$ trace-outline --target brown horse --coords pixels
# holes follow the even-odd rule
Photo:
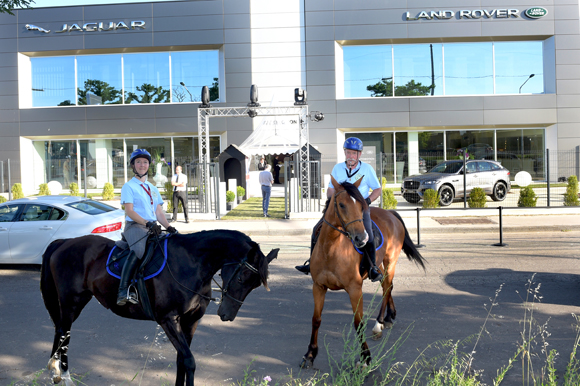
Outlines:
[[[363,318],[362,283],[368,274],[361,275],[359,269],[362,257],[353,246],[353,242],[359,250],[366,244],[368,237],[362,221],[362,213],[368,206],[358,189],[361,179],[354,184],[346,182],[341,185],[331,176],[332,184],[336,188],[334,196],[330,199],[325,209],[324,220],[318,241],[313,250],[310,262],[310,270],[313,281],[314,313],[312,319],[312,333],[308,350],[302,359],[301,367],[308,368],[312,366],[318,352],[318,332],[321,322],[321,316],[327,290],[345,290],[349,295],[354,315],[354,326],[358,332]],[[376,262],[385,276],[382,283],[383,293],[382,303],[373,332],[376,337],[380,337],[385,326],[390,328],[396,315],[395,305],[391,294],[396,265],[401,249],[407,254],[408,258],[424,268],[424,260],[414,245],[400,216],[394,211],[389,211],[372,207],[371,218],[377,225],[383,234],[384,240],[383,246],[376,252]],[[366,365],[370,363],[370,352],[363,334],[358,334],[361,339],[361,358]]]

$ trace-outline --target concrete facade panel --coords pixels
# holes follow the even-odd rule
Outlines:
[[[251,72],[252,68],[252,64],[250,59],[225,59],[225,65],[226,73],[242,73]]]
[[[306,34],[306,38],[308,41],[327,40],[334,40],[334,26],[308,26]]]
[[[0,142],[2,142],[2,138],[7,137],[14,136],[18,137],[20,134],[20,127],[19,123],[13,122],[10,123],[6,122],[0,122]],[[11,150],[17,148],[17,147],[13,148],[8,150]]]
[[[310,0],[306,2],[305,3],[305,10],[306,12],[315,11],[330,11],[334,10],[334,0]]]
[[[228,44],[224,45],[224,55],[225,59],[251,58],[251,45],[246,43],[242,44]]]
[[[252,73],[274,73],[293,72],[300,71],[303,67],[303,58],[297,56],[292,57],[272,58],[260,58],[252,60]]]
[[[577,146],[577,142],[570,141],[570,139],[576,139],[580,134],[580,129],[577,123],[558,123],[558,136],[560,140],[558,144],[558,150],[566,150],[573,149]]]
[[[404,39],[408,37],[407,29],[405,25],[389,25],[364,25],[342,26],[335,26],[335,40],[341,41],[342,40],[375,39]]]
[[[406,21],[403,16],[407,10],[402,8],[398,9],[370,9],[364,10],[360,9],[356,10],[338,10],[334,12],[334,22],[336,26],[363,25],[401,24]]]
[[[478,37],[482,36],[482,22],[473,20],[467,21],[458,21],[452,24],[439,21],[435,23],[425,23],[408,25],[408,38],[429,38],[433,36],[439,36],[443,38],[464,37]]]
[[[557,79],[560,80],[573,80],[577,78],[578,74],[580,74],[580,64],[577,64],[573,65],[557,65],[556,68]],[[580,89],[579,92],[580,94]]]
[[[559,95],[577,95],[580,91],[580,80],[576,79],[578,80],[557,80],[557,91]]]
[[[578,8],[578,4],[573,5],[561,5],[555,8],[553,13],[553,17],[557,20],[578,20],[579,12]]]
[[[562,64],[566,65],[573,64],[571,65],[580,64],[580,50],[556,50],[556,63],[562,65]]]
[[[477,9],[481,8],[481,0],[447,0],[443,2],[436,0],[407,0],[407,8],[421,8],[426,10],[447,9],[452,9],[456,8],[465,9]]]
[[[477,96],[479,97],[472,97],[468,98],[460,97],[437,97],[415,98],[409,98],[410,110],[412,112],[426,111],[465,110],[471,111],[483,109],[483,97]]]
[[[309,111],[321,111],[324,115],[325,113],[325,121],[326,119],[326,115],[336,113],[337,110],[335,101],[313,101],[309,100]]]
[[[252,41],[251,36],[251,31],[248,29],[227,29],[223,31],[224,37],[224,41],[234,44],[237,43],[249,43]]]
[[[335,68],[335,58],[332,56],[308,56],[306,63],[306,70],[309,71],[334,70]]]
[[[7,67],[14,68],[17,75],[18,58],[17,54],[11,52],[9,53],[0,53],[0,67],[4,68],[3,69],[2,72],[7,71],[7,72],[11,72],[10,68],[5,68]]]
[[[293,12],[294,13],[273,13],[253,14],[251,18],[252,28],[257,29],[292,28],[299,27],[303,27],[303,18],[301,14]]]
[[[580,108],[580,94],[578,95],[557,95],[557,104],[559,108]]]
[[[136,4],[114,4],[109,6],[101,5],[103,6],[94,5],[84,6],[84,18],[85,22],[127,21],[138,20],[137,18],[152,18],[152,7],[150,3],[138,3]],[[110,19],[115,17],[115,20]]]
[[[87,134],[87,122],[84,120],[80,121],[48,121],[41,124],[38,122],[20,122],[20,135],[25,137],[42,136],[68,136],[73,137],[79,135]],[[117,129],[116,133],[120,132],[120,125],[115,128]]]
[[[368,113],[391,112],[404,112],[408,113],[410,108],[410,98],[363,98],[359,99],[351,99],[337,100],[337,113]]]
[[[576,34],[580,33],[580,26],[577,20],[564,20],[562,21],[558,21],[558,23],[555,23],[554,29],[554,33],[557,35],[564,34]]]
[[[405,112],[395,112],[393,113],[372,113],[360,114],[356,113],[348,114],[337,114],[337,127],[345,129],[354,128],[375,128],[398,127],[407,127],[410,125],[409,114]]]
[[[18,51],[18,43],[16,39],[0,39],[0,53],[4,53],[5,52],[10,53],[14,53]]]
[[[249,14],[226,14],[224,17],[224,28],[233,29],[247,28],[251,28],[251,23]]]
[[[153,32],[132,32],[134,33],[118,34],[98,34],[86,35],[84,39],[84,49],[91,49],[118,48],[123,48],[128,46],[147,47],[151,47],[153,44]]]
[[[560,108],[557,115],[558,117],[558,123],[570,123],[579,122],[580,120],[580,108]]]
[[[153,38],[153,46],[158,46],[187,45],[208,45],[223,44],[224,42],[223,30],[203,30],[205,31],[169,32],[162,32],[154,33]]]
[[[222,14],[224,10],[223,7],[223,3],[220,1],[206,0],[208,1],[196,1],[174,2],[169,2],[151,3],[154,17],[173,16],[178,15],[182,16],[191,15],[203,15]]]
[[[0,110],[7,110],[18,109],[18,99],[13,96],[8,96],[0,95]]]
[[[336,95],[335,88],[334,86],[309,86],[307,92],[308,90],[308,100],[328,100],[335,99]]]
[[[250,2],[248,1],[230,0],[224,0],[223,3],[223,10],[225,14],[237,14],[244,13],[248,14],[250,11]]]
[[[540,20],[535,20],[531,21],[527,20],[520,20],[516,21],[512,20],[503,20],[500,22],[482,22],[481,28],[483,36],[517,36],[526,35],[530,36],[539,35],[554,35],[554,24],[553,20],[544,20],[543,18]]]
[[[50,7],[48,8],[38,8],[24,11],[24,10],[17,11],[18,21],[21,24],[28,24],[32,23],[36,24],[53,22],[74,23],[80,23],[85,19],[83,18],[84,12],[84,7]],[[43,27],[43,24],[38,26]]]
[[[155,109],[154,114],[156,119],[165,118],[186,118],[195,120],[195,125],[197,125],[197,115],[199,103],[181,103],[179,104],[159,104],[155,105]]]
[[[86,107],[86,116],[88,120],[117,119],[121,120],[126,119],[140,118],[145,119],[155,119],[155,108],[156,104],[130,104],[132,105],[115,106],[107,107],[107,114],[103,114],[100,107],[96,106]]]
[[[18,123],[20,119],[20,112],[17,110],[4,110],[0,111],[0,132],[2,129],[2,124],[7,123]]]
[[[17,28],[18,28],[15,24],[11,24],[1,25],[0,23],[0,37],[3,39],[11,39],[16,37],[17,35]]]
[[[326,71],[308,71],[306,75],[307,81],[308,86],[328,85],[335,85],[335,75],[334,71]]]
[[[20,139],[18,135],[14,136],[4,136],[0,137],[0,152],[10,151],[14,151],[15,149],[19,149],[20,145]],[[3,159],[4,161],[4,157],[2,157]]]
[[[306,46],[306,50],[310,55],[333,56],[333,58],[335,54],[335,50],[334,41],[315,41],[311,42],[307,41],[305,45]]]
[[[557,100],[555,94],[545,94],[543,95],[523,95],[516,98],[512,96],[503,96],[499,95],[483,97],[483,108],[487,110],[524,109],[536,108],[541,109],[548,108],[552,109],[557,107]]]
[[[484,111],[484,124],[487,125],[544,125],[557,123],[557,109],[531,109],[525,110],[488,110]]]
[[[251,73],[233,73],[231,74],[226,74],[226,78],[225,80],[228,87],[247,87],[249,88],[253,81]]]
[[[17,97],[18,95],[18,82],[16,81],[0,81],[0,95],[5,96],[10,96]]]
[[[335,13],[331,12],[323,11],[315,11],[317,12],[311,11],[313,12],[306,12],[306,23],[307,27],[316,26],[334,26],[334,21]]]
[[[409,126],[414,127],[445,126],[478,126],[484,124],[484,114],[482,110],[467,111],[463,110],[461,111],[442,111],[420,112],[415,112],[411,113]]]
[[[80,121],[86,119],[86,110],[89,108],[81,107],[56,107],[54,108],[41,108],[43,109],[36,108],[24,109],[20,110],[20,120],[23,122],[31,122],[60,121]],[[100,107],[96,107],[92,109],[100,110]],[[108,111],[106,115],[110,114]],[[101,115],[103,115],[101,110]]]
[[[222,29],[224,26],[224,19],[222,15],[206,15],[204,16],[186,16],[155,18],[155,24],[150,28],[156,32],[181,31],[194,31],[218,29]]]
[[[121,132],[125,133],[129,133],[133,135],[150,134],[157,133],[155,120],[136,118],[131,119],[105,120],[91,120],[86,122],[86,134],[96,135],[103,134],[117,134]]]
[[[83,35],[74,35],[66,36],[62,35],[58,36],[47,35],[39,38],[18,38],[18,52],[33,52],[38,51],[40,52],[49,50],[80,50],[85,48]]]

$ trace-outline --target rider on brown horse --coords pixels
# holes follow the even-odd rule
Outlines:
[[[343,145],[346,161],[343,163],[339,163],[332,169],[332,175],[338,183],[347,182],[354,183],[360,179],[362,180],[359,186],[359,190],[369,205],[377,198],[381,195],[381,186],[376,176],[376,173],[370,165],[359,160],[363,149],[363,143],[359,138],[351,137],[346,140]],[[373,282],[382,280],[383,276],[376,266],[376,250],[373,242],[374,238],[370,216],[370,210],[367,208],[363,213],[363,220],[366,231],[368,235],[368,241],[364,247],[364,252],[370,262],[369,277]],[[310,271],[309,260],[303,265],[294,267],[307,275]],[[314,228],[312,236],[311,249],[311,254],[314,249],[315,243],[315,233],[323,220],[322,218]],[[327,192],[327,198],[331,198],[336,191],[331,182],[328,187]],[[373,190],[370,194],[368,190]]]

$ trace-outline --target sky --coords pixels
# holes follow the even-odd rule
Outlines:
[[[87,5],[106,4],[116,4],[114,3],[122,4],[143,2],[170,1],[168,0],[36,0],[32,7],[46,7],[69,6]]]

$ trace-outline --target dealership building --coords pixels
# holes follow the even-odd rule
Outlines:
[[[580,144],[580,12],[577,0],[548,0],[539,5],[519,0],[504,2],[483,1],[285,0],[208,0],[204,1],[170,1],[25,9],[0,16],[0,162],[9,160],[12,183],[21,182],[25,193],[33,193],[43,182],[58,181],[66,187],[73,181],[83,187],[82,159],[87,159],[86,171],[94,188],[102,188],[107,181],[119,189],[132,174],[126,160],[134,148],[145,148],[167,165],[165,174],[170,175],[173,166],[198,161],[198,111],[202,86],[208,86],[212,107],[245,107],[250,101],[250,85],[258,85],[261,106],[293,106],[296,87],[307,91],[308,110],[323,112],[324,120],[309,122],[309,142],[320,154],[322,173],[328,174],[336,162],[343,160],[342,141],[353,135],[364,140],[364,156],[390,184],[398,184],[404,176],[422,172],[442,160],[458,157],[464,150],[473,157],[497,160],[514,172],[525,170],[536,180],[546,180],[545,152],[575,150]],[[254,118],[222,117],[211,120],[207,147],[212,160],[231,145],[242,145],[256,131],[283,138],[295,129],[296,119],[259,115]],[[279,158],[297,151],[290,146],[284,153],[269,151],[266,145],[259,153]],[[254,168],[254,154],[248,154],[250,170]]]

